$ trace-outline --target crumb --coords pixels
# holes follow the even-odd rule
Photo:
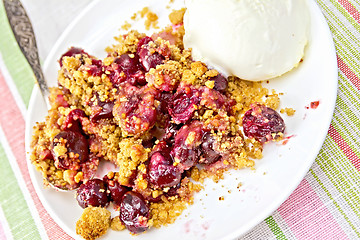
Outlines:
[[[149,11],[146,15],[145,26],[146,30],[149,30],[152,26],[152,28],[157,29],[159,28],[157,24],[158,24],[158,16],[154,13]]]
[[[150,11],[149,7],[145,7],[140,11],[139,12],[139,13],[142,19],[143,18],[144,18],[149,11]]]
[[[89,206],[91,207],[86,208],[81,216],[81,217],[76,223],[76,233],[80,235],[85,239],[88,240],[92,240],[97,238],[105,234],[109,228],[110,224],[111,215],[109,211],[104,208],[97,207],[93,207]]]
[[[131,28],[131,24],[127,21],[125,21],[125,22],[121,27],[122,29],[127,31],[128,30]]]
[[[131,16],[131,20],[135,21],[137,17],[137,13],[135,13]]]
[[[219,201],[223,201],[224,200],[224,196],[220,196],[222,197],[219,197]]]
[[[207,70],[207,67],[201,62],[195,62],[191,63],[191,70],[197,77],[201,77]]]
[[[183,17],[186,10],[187,9],[183,8],[179,10],[176,10],[172,11],[169,15],[170,22],[174,25],[182,24],[183,22]]]
[[[295,113],[297,111],[292,108],[284,108],[286,109],[282,109],[281,108],[280,113],[284,114],[282,113],[285,113],[289,116],[293,116]]]
[[[120,231],[125,229],[126,228],[124,224],[121,221],[119,217],[119,216],[112,218],[111,221],[110,228],[115,231]]]
[[[211,80],[207,81],[206,80],[205,84],[208,88],[213,89],[215,85],[214,82],[215,81],[209,81]]]

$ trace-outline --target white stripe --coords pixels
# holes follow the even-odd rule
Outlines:
[[[6,240],[12,240],[13,238],[13,236],[12,236],[10,228],[4,214],[2,209],[0,205],[0,222],[2,229],[5,232],[3,232],[6,238]]]
[[[1,53],[0,54],[0,66],[1,72],[10,91],[24,119],[25,119],[26,113],[26,106],[10,74],[8,71],[6,66],[3,60]]]
[[[42,239],[48,239],[48,238],[41,220],[32,198],[27,188],[21,172],[18,165],[15,157],[12,152],[9,144],[7,140],[3,131],[2,127],[0,125],[0,142],[3,147],[9,163],[10,163],[12,169],[17,180],[19,186],[23,194],[25,200],[28,206],[28,208],[30,212],[39,231],[39,233]]]
[[[272,216],[274,220],[278,225],[278,226],[281,230],[287,239],[296,239],[295,235],[293,233],[287,223],[281,216],[278,211],[275,211],[272,215]]]
[[[267,222],[263,221],[259,224],[253,229],[245,235],[237,239],[238,240],[244,240],[259,239],[276,240],[276,236],[274,234],[270,229],[266,223]]]

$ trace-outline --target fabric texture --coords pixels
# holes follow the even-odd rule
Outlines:
[[[360,239],[360,144],[360,8],[360,2],[356,0],[316,0],[324,15],[332,33],[337,53],[339,88],[334,115],[324,144],[309,172],[289,198],[270,216],[240,239]],[[25,118],[30,97],[35,81],[31,70],[17,45],[6,18],[3,5],[0,3],[0,164],[0,240],[11,239],[72,239],[54,221],[42,205],[31,182],[25,155]],[[46,41],[46,24],[41,20],[39,15],[35,15],[36,10],[35,1],[22,1],[38,24],[34,27],[41,43]],[[56,2],[59,6],[48,4],[49,10],[47,17],[53,16],[49,21],[60,24],[60,28],[51,30],[61,35],[61,28],[65,27],[67,23],[62,23],[51,14],[57,12],[67,13],[66,4],[70,1]],[[76,12],[89,3],[89,1],[79,1],[71,16],[75,16]],[[40,55],[42,61],[49,50],[48,45],[47,48],[41,48]]]

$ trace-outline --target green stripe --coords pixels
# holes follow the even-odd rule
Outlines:
[[[268,226],[274,235],[275,235],[276,239],[281,240],[287,240],[287,239],[282,231],[272,216],[271,216],[267,218],[266,217],[265,221]]]
[[[23,194],[19,186],[16,178],[9,163],[6,155],[2,146],[0,145],[0,188],[0,204],[3,210],[4,214],[14,238],[15,239],[41,239],[38,229],[28,207]]]
[[[0,2],[0,50],[2,57],[9,72],[16,86],[23,101],[27,107],[35,81],[34,75],[31,69],[21,51],[19,48],[13,35],[6,16],[3,4]]]
[[[339,97],[338,96],[337,103],[337,108],[332,123],[333,126],[357,157],[360,158],[360,153],[358,147],[357,140],[358,142],[358,135],[354,129],[360,129],[360,122],[359,122],[357,117],[354,113],[354,109],[350,108],[349,105],[350,101],[346,101]],[[352,125],[350,127],[348,122],[351,122]]]
[[[360,68],[358,66],[353,59],[355,56],[360,54],[356,51],[349,54],[349,49],[359,49],[360,47],[359,42],[353,31],[350,31],[349,26],[339,20],[339,19],[334,12],[335,8],[349,21],[346,23],[353,23],[354,21],[353,17],[349,14],[343,10],[342,6],[338,4],[333,4],[334,6],[333,8],[329,8],[330,4],[324,4],[323,2],[317,1],[322,8],[326,14],[327,21],[331,31],[332,31],[334,38],[335,46],[336,44],[337,53],[346,63],[352,71],[356,73],[356,70]],[[352,26],[360,33],[360,28],[359,24],[355,22]]]
[[[357,140],[358,142],[359,135],[353,130],[356,129],[360,129],[360,122],[359,122],[357,117],[354,113],[354,110],[349,107],[349,103],[345,102],[342,98],[338,98],[337,102],[338,102],[337,108],[341,108],[341,111],[338,111],[338,114],[335,114],[334,117],[332,124],[333,126],[339,133],[344,140],[349,146],[358,158],[360,158],[360,153],[358,150],[359,146]],[[345,121],[351,122],[351,126],[349,126],[349,124]],[[348,118],[346,121],[343,119]]]
[[[360,97],[360,93],[350,81],[347,81],[346,77],[344,74],[340,73],[339,76],[341,83],[339,86],[339,92],[341,92],[347,100],[351,103],[356,103],[359,101]],[[353,104],[352,107],[356,110],[360,112],[360,106],[357,104]]]
[[[324,185],[321,181],[319,177],[316,175],[312,169],[310,169],[310,172],[321,187],[323,190],[331,200],[333,205],[335,206],[340,213],[344,218],[346,221],[351,227],[360,239],[360,234],[357,230],[357,229],[352,223],[348,217],[345,213],[341,208],[337,202],[332,196],[331,194]]]
[[[359,192],[353,188],[353,184],[348,180],[352,180],[354,182],[360,182],[360,175],[356,168],[354,167],[334,141],[329,137],[327,137],[323,148],[320,152],[316,161],[316,162],[336,189],[340,192],[341,196],[354,213],[360,218],[360,211],[359,213],[360,205]]]

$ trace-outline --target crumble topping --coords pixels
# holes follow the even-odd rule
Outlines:
[[[111,213],[107,210],[103,208],[95,207],[91,207],[91,206],[87,208],[86,208],[83,213],[80,219],[77,221],[76,226],[76,230],[77,234],[81,235],[84,239],[88,240],[92,240],[97,238],[105,234],[107,231],[110,225]]]

